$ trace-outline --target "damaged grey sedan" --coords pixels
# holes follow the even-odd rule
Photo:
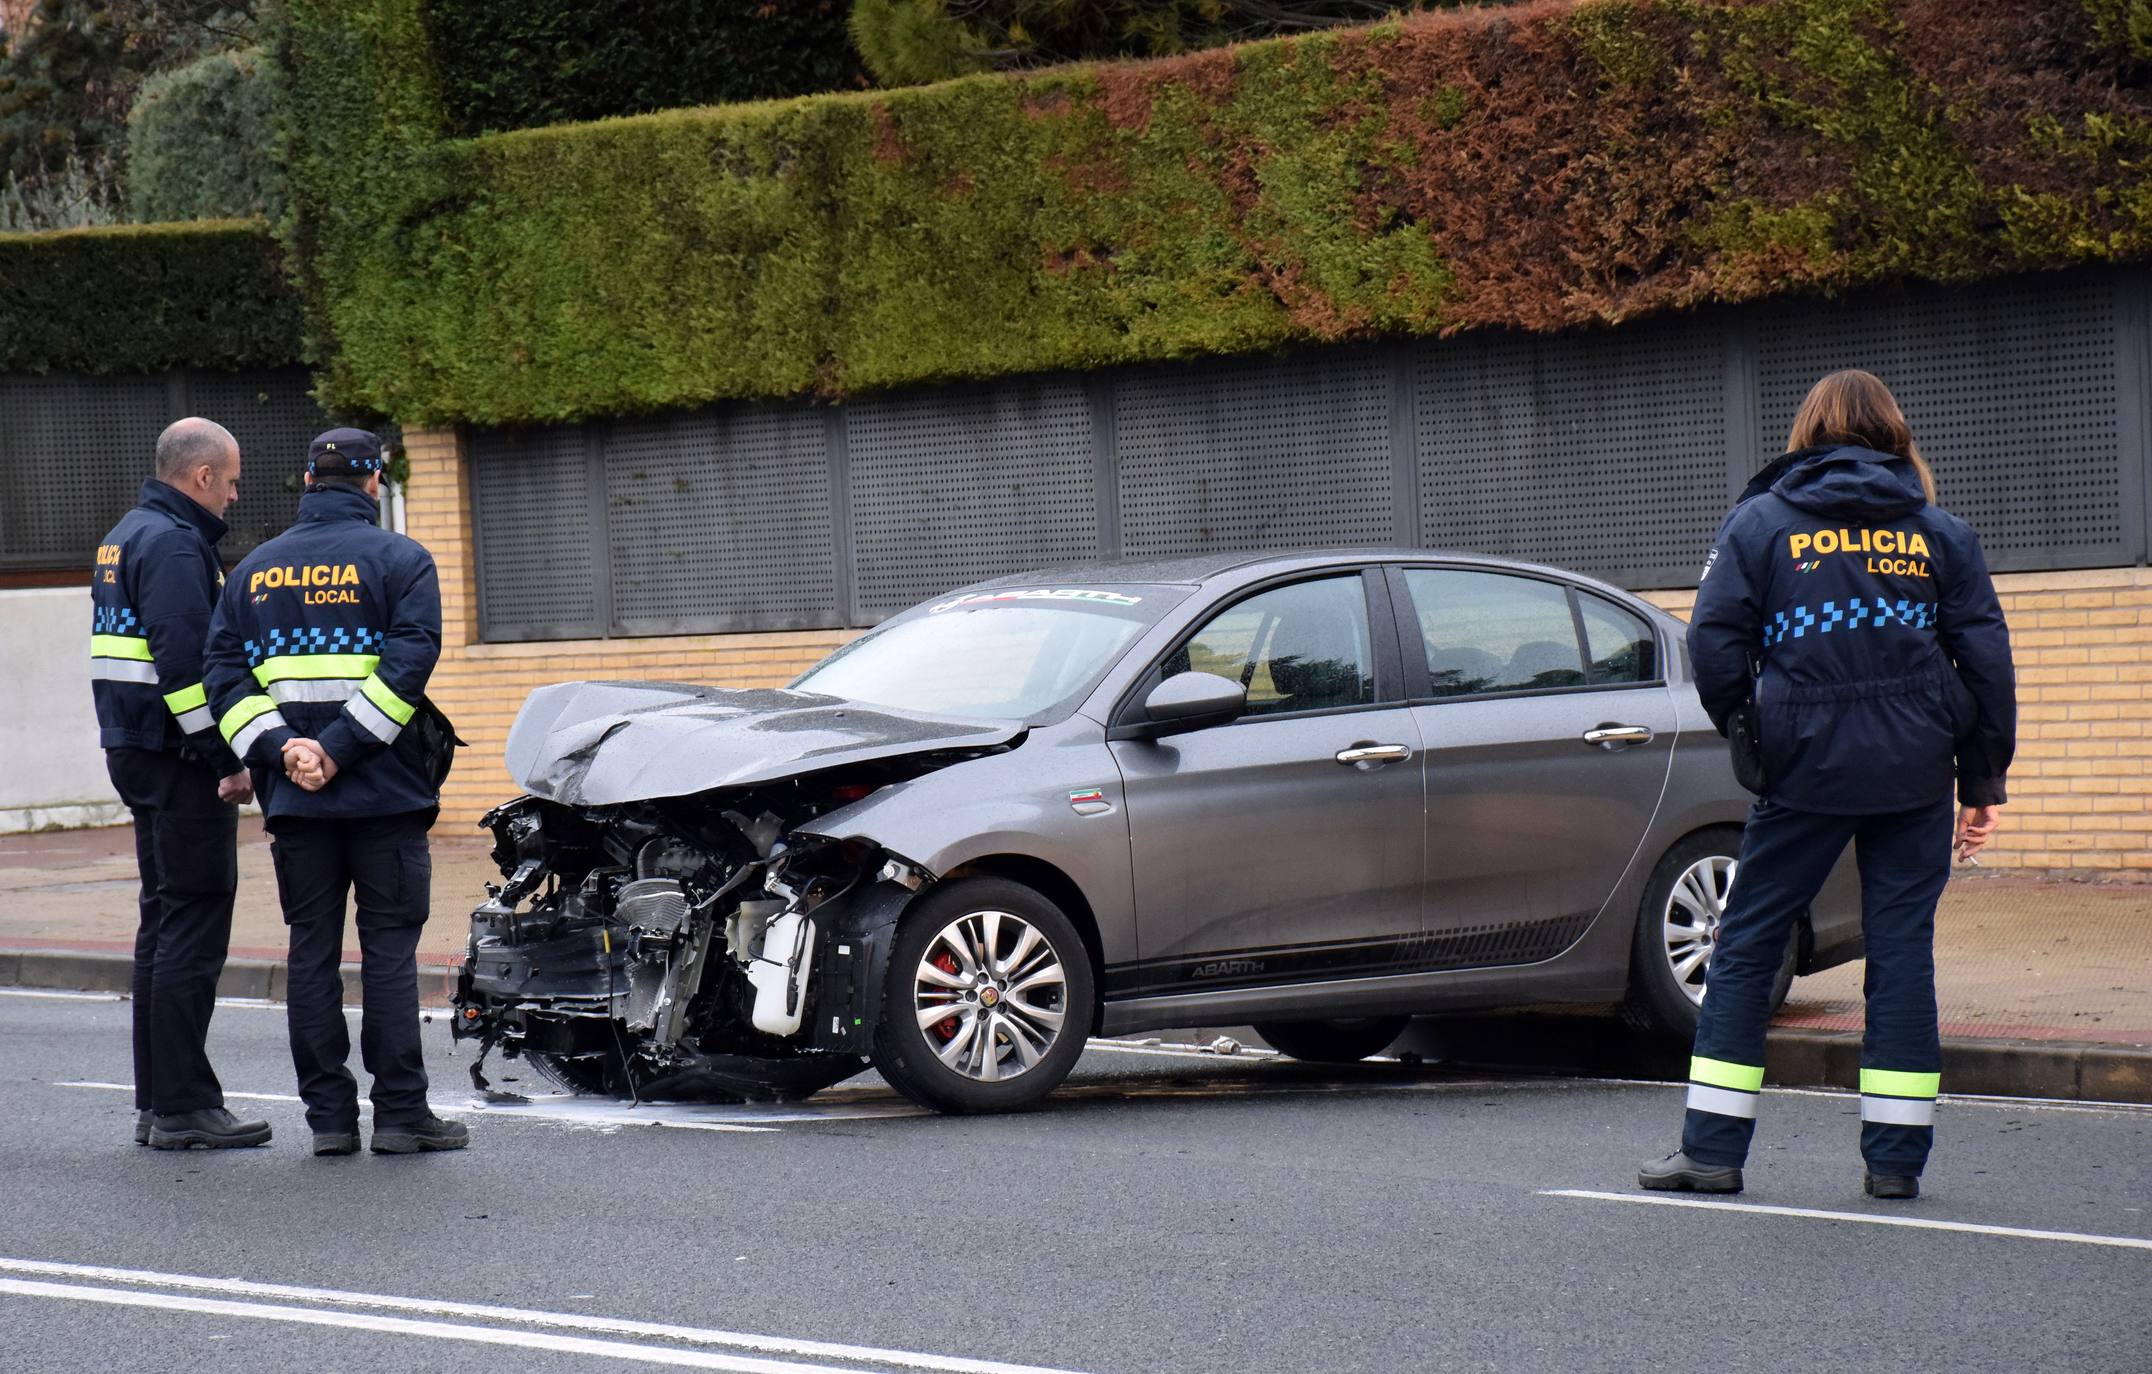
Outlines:
[[[519,1056],[570,1090],[628,1098],[801,1098],[873,1066],[907,1097],[945,1112],[1005,1111],[1033,1104],[1064,1080],[1091,1035],[1247,1023],[1289,1056],[1340,1063],[1381,1052],[1414,1016],[1531,1006],[1606,1005],[1672,1038],[1693,1030],[1748,801],[1684,673],[1679,622],[1619,589],[1554,569],[1472,556],[1347,551],[1074,567],[981,583],[911,609],[845,645],[784,690],[733,690],[643,682],[571,682],[534,691],[511,730],[506,761],[525,793],[487,816],[503,880],[476,911],[456,1000],[456,1033],[504,1056]],[[1861,954],[1851,868],[1836,873],[1790,946],[1779,984]]]

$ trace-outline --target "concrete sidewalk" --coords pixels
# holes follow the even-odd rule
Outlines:
[[[2152,1102],[2152,883],[2098,884],[1986,875],[1960,869],[1939,910],[1937,944],[1942,1028],[1955,1066],[1945,1065],[1957,1089]],[[0,837],[0,985],[125,990],[135,924],[136,879],[130,827]],[[1863,965],[1856,963],[1797,981],[1773,1033],[1773,1079],[1789,1082],[1839,1082],[1857,1069]],[[498,876],[483,838],[435,832],[433,914],[419,949],[423,992],[431,1004],[445,1000],[462,956],[469,911]],[[267,843],[258,818],[246,818],[241,829],[241,884],[225,988],[232,996],[280,996],[285,939]],[[358,958],[347,931],[347,962]],[[1550,1035],[1570,1018],[1547,1021]]]

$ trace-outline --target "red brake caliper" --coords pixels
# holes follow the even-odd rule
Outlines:
[[[955,1036],[959,1028],[959,1022],[957,1016],[953,1014],[932,1026],[932,1032],[942,1041],[946,1043]],[[958,964],[953,956],[945,950],[930,961],[937,967],[952,977],[958,976]]]

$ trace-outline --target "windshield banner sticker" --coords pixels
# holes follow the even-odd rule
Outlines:
[[[1130,607],[1142,603],[1140,597],[1096,589],[1039,588],[975,594],[956,598],[931,606],[928,613],[936,614],[955,609],[1027,601],[1059,601]]]

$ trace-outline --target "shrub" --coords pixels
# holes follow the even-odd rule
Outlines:
[[[260,48],[211,55],[188,65],[148,78],[137,92],[128,127],[127,176],[130,213],[137,222],[264,217],[274,222],[284,212],[284,184],[277,151],[277,85]]]
[[[203,222],[178,225],[131,226],[34,234],[0,234],[0,373],[57,371],[97,374],[162,371],[181,366],[228,370],[288,365],[299,356],[299,312],[283,276],[278,245],[262,224],[249,222]]]
[[[423,64],[365,71],[419,0],[377,0],[367,28],[338,21],[330,0],[296,0],[315,52],[345,56],[298,106],[321,170],[352,149],[359,196],[300,204],[317,306],[337,337],[330,398],[415,420],[538,421],[814,391],[828,396],[919,382],[1267,349],[1294,343],[1499,326],[1549,330],[1791,291],[1833,291],[1894,277],[1960,282],[2032,269],[2152,257],[2152,107],[2131,63],[2084,6],[1996,0],[1632,0],[1433,15],[1150,62],[966,78],[934,87],[689,111],[428,145],[443,117]]]

